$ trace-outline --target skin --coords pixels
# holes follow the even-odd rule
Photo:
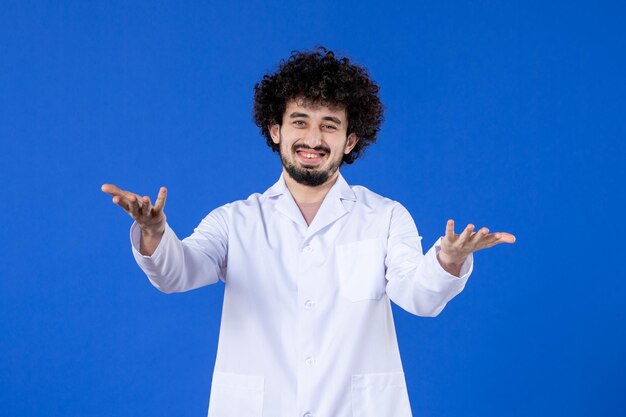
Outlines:
[[[347,134],[348,122],[345,109],[307,103],[300,98],[287,103],[282,125],[276,124],[268,126],[273,142],[279,144],[285,182],[294,199],[299,203],[320,203],[338,178],[338,169],[344,154],[348,154],[358,142],[358,138],[353,133]],[[139,251],[146,256],[151,256],[157,248],[165,229],[166,217],[163,211],[167,195],[167,189],[161,186],[156,202],[152,205],[149,197],[122,190],[113,184],[103,184],[102,191],[112,196],[113,203],[119,206],[137,222],[142,231]],[[479,250],[489,248],[502,243],[513,244],[516,239],[514,235],[504,232],[489,233],[489,229],[485,227],[476,232],[473,224],[468,224],[460,234],[455,234],[454,222],[451,218],[446,225],[445,232],[437,258],[444,270],[455,276],[459,276],[462,265],[469,255]],[[285,163],[293,164],[296,169],[325,171],[329,174],[327,180],[320,185],[312,186],[299,183],[292,178],[285,167]],[[302,159],[305,153],[314,153],[318,155],[313,159]]]
[[[164,211],[164,207],[167,195],[167,189],[161,186],[156,202],[152,206],[149,196],[141,196],[132,192],[123,190],[112,184],[104,184],[101,188],[102,191],[112,196],[113,203],[119,206],[131,216],[138,224],[141,229],[140,253],[145,256],[151,256],[157,247],[165,230],[166,218]]]
[[[489,234],[489,229],[486,227],[481,228],[478,232],[474,232],[475,227],[472,223],[467,226],[460,235],[454,232],[454,220],[450,219],[447,223],[446,228],[446,232],[441,242],[441,250],[437,256],[439,262],[446,271],[455,276],[459,277],[462,264],[470,254],[479,250],[489,248],[501,243],[506,243],[513,244],[516,239],[514,235],[504,232],[498,232]]]
[[[293,100],[288,102],[284,113],[282,125],[276,124],[268,126],[273,142],[279,145],[281,157],[283,161],[283,172],[286,184],[294,199],[299,203],[314,203],[321,202],[336,181],[339,173],[338,168],[344,155],[350,153],[359,140],[354,133],[347,135],[347,117],[344,109],[332,109],[324,106],[307,104],[302,100]],[[284,166],[285,161],[294,165],[298,168],[321,171],[329,171],[330,175],[328,180],[319,186],[308,186],[297,182],[289,174]],[[302,161],[297,154],[312,148],[325,148],[321,161],[310,164]]]

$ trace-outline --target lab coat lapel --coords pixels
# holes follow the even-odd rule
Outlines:
[[[307,239],[312,236],[348,213],[356,200],[356,196],[341,174],[339,174],[337,181],[329,191],[313,220],[306,232]]]
[[[288,189],[285,183],[282,174],[277,182],[264,193],[264,196],[275,199],[275,209],[287,217],[299,226],[302,230],[306,230],[305,235],[307,239],[348,213],[356,200],[356,196],[341,174],[339,173],[337,181],[329,191],[313,220],[311,224],[307,226],[305,219]]]
[[[264,193],[264,195],[271,198],[275,198],[275,209],[287,217],[303,229],[307,229],[307,225],[296,203],[288,189],[284,181],[283,175],[282,174],[278,181]]]

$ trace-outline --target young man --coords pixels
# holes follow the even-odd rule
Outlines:
[[[472,252],[504,242],[513,243],[515,238],[507,233],[494,233],[468,225],[458,236],[450,219],[443,237],[423,256],[419,235],[411,217],[403,206],[359,186],[349,186],[339,172],[342,163],[354,163],[364,148],[374,142],[383,117],[377,87],[364,70],[320,47],[313,52],[295,53],[273,74],[266,75],[255,87],[254,118],[269,146],[280,154],[283,168],[281,178],[265,192],[215,209],[203,219],[192,235],[180,241],[167,223],[163,210],[167,191],[162,187],[153,207],[149,199],[105,183],[101,189],[136,220],[131,229],[132,250],[136,260],[154,286],[165,293],[186,291],[223,280],[225,284],[224,305],[208,416],[286,417],[411,416],[411,412],[393,322],[390,300],[418,316],[436,316],[464,287],[473,266]]]

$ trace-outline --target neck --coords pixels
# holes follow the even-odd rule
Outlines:
[[[325,197],[337,180],[339,174],[339,170],[327,181],[323,184],[318,186],[309,186],[301,184],[292,179],[287,172],[283,168],[283,176],[287,187],[296,202],[300,204],[307,204],[318,203],[324,200]]]

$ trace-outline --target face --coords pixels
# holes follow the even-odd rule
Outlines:
[[[347,117],[344,109],[330,108],[325,106],[306,103],[302,100],[293,100],[288,102],[283,116],[282,125],[271,125],[269,130],[273,141],[279,145],[282,164],[288,175],[298,183],[309,186],[318,186],[326,183],[336,177],[344,155],[349,153],[357,143],[358,139],[354,133],[347,135]]]

